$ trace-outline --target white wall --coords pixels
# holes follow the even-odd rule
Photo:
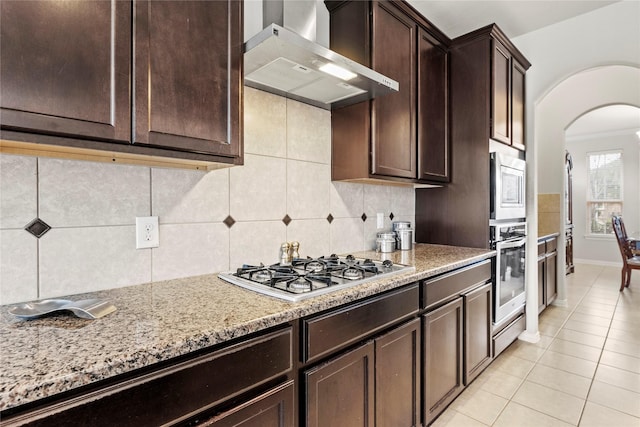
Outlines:
[[[640,230],[639,214],[640,210],[640,176],[638,167],[640,155],[640,141],[634,133],[628,132],[624,134],[594,135],[588,138],[578,138],[568,139],[566,143],[567,150],[572,154],[574,167],[572,172],[573,178],[574,257],[577,260],[598,263],[609,263],[622,264],[617,244],[613,236],[593,238],[585,237],[587,230],[587,212],[586,207],[587,185],[587,169],[586,158],[588,152],[611,150],[623,150],[623,183],[624,187],[623,200],[623,215],[626,227],[629,233]]]

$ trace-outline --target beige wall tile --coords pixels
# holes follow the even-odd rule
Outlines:
[[[33,300],[38,298],[38,279],[37,275],[38,263],[37,239],[29,233],[21,229],[16,230],[0,230],[0,305]]]
[[[288,226],[286,230],[286,240],[289,242],[295,241],[299,242],[300,246],[299,252],[301,257],[318,257],[330,254],[330,223],[325,219],[310,219],[308,220],[293,220]]]
[[[315,219],[326,218],[330,212],[330,166],[316,163],[291,160],[287,160],[287,201],[286,205],[287,213],[292,219]]]
[[[543,193],[538,193],[538,212],[553,212],[560,213],[560,200],[561,202],[560,194],[556,193],[551,193],[547,194]]]
[[[243,167],[231,168],[230,173],[230,215],[237,221],[281,220],[286,214],[286,200],[287,191],[286,168],[286,160],[272,157],[249,155],[245,155],[245,163]]]
[[[333,217],[335,218],[352,217],[350,218],[360,217],[364,212],[364,185],[360,184],[343,182],[336,182],[331,182],[330,201],[330,210]]]
[[[364,224],[361,218],[337,218],[332,222],[330,227],[331,243],[331,253],[342,254],[359,251],[366,249],[364,242]]]
[[[382,212],[387,217],[391,213],[392,203],[392,192],[395,187],[390,186],[368,185],[364,185],[364,213],[370,218],[375,218],[376,213]]]
[[[248,87],[244,87],[244,145],[245,153],[266,155],[280,157],[286,157],[286,98]]]
[[[48,298],[96,290],[108,289],[149,282],[151,278],[151,249],[135,249],[135,226],[109,226],[105,227],[92,227],[53,229],[39,240],[39,268],[40,298]]]
[[[560,230],[560,214],[557,212],[538,212],[538,236],[543,236],[554,233],[558,233]]]
[[[245,264],[257,265],[261,263],[268,265],[279,261],[279,251],[281,243],[285,242],[287,238],[287,232],[285,224],[279,220],[277,221],[260,221],[238,222],[230,229],[230,269],[234,270]]]
[[[152,280],[157,281],[212,273],[229,270],[229,229],[224,223],[201,223],[199,224],[173,224],[160,226],[160,239],[161,243],[159,247],[152,249]]]
[[[330,165],[331,161],[331,115],[330,111],[308,105],[288,98],[286,119],[287,127],[287,158],[315,162]]]
[[[152,169],[152,214],[159,217],[160,224],[169,223],[220,222],[229,215],[229,169],[223,169],[205,172],[175,169]]]
[[[149,216],[151,211],[150,202],[150,169],[138,166],[41,158],[39,162],[39,217],[53,227],[69,227],[107,225],[122,225],[135,224],[135,216]]]
[[[37,217],[37,159],[34,157],[19,156],[0,154],[0,229],[17,228],[22,228]]]

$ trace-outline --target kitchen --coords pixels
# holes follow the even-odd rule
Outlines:
[[[329,112],[245,87],[244,114],[245,166],[205,173],[200,172],[19,156],[2,155],[2,243],[2,304],[224,271],[243,263],[277,259],[280,242],[298,240],[301,254],[345,253],[371,248],[375,239],[377,213],[383,213],[384,228],[390,229],[392,221],[408,220],[415,224],[414,189],[335,182],[330,181],[331,141]],[[134,217],[157,215],[160,221],[160,247],[150,250],[135,250]],[[38,216],[53,228],[39,240],[22,229]],[[287,227],[282,220],[287,216],[292,220]],[[8,200],[17,204],[16,208],[7,204]],[[11,197],[12,190],[21,196]]]

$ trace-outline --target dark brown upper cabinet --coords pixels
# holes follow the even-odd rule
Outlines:
[[[332,111],[332,179],[368,182],[382,180],[411,184],[448,182],[449,178],[448,85],[448,45],[450,40],[406,3],[386,1],[365,2],[359,1],[326,1],[331,17],[330,26],[331,48],[336,51],[373,69],[399,82],[400,91],[376,99]]]
[[[18,153],[133,163],[202,168],[218,167],[213,163],[242,164],[242,65],[243,3],[237,0],[219,1],[136,1],[57,2],[47,1],[1,1],[1,19],[2,151]]]
[[[524,107],[525,97],[525,73],[530,65],[522,56],[515,52],[515,47],[507,48],[506,43],[500,42],[507,39],[501,32],[496,30],[492,36],[492,67],[491,128],[491,138],[500,142],[511,145],[521,150],[525,150],[524,133],[525,111]]]
[[[128,143],[131,138],[130,109],[131,5],[125,2],[96,1],[84,2],[24,1],[1,1],[0,6],[1,33],[0,44],[1,121],[3,129],[8,128],[24,131]]]

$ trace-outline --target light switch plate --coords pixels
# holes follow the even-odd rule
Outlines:
[[[136,249],[159,247],[159,237],[158,216],[152,216],[150,217],[136,217]]]
[[[382,213],[377,213],[377,229],[381,229],[384,228],[384,214]]]

